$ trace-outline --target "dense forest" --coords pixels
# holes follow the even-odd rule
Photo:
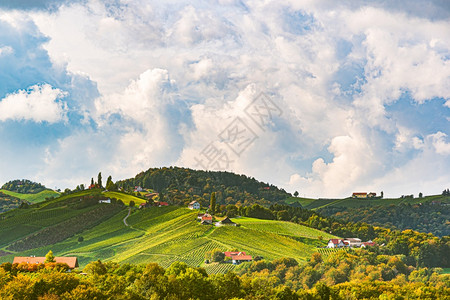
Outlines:
[[[179,205],[184,205],[193,200],[199,201],[202,205],[206,206],[209,202],[212,192],[216,192],[217,204],[235,204],[250,205],[256,203],[267,206],[271,204],[283,201],[291,195],[284,190],[272,185],[260,182],[253,178],[228,172],[218,171],[205,171],[174,167],[168,168],[152,168],[144,172],[140,173],[133,178],[116,182],[116,186],[130,192],[136,186],[153,189],[163,194],[169,203]]]
[[[36,265],[3,263],[0,267],[0,299],[40,300],[47,299],[76,299],[80,300],[103,299],[206,299],[279,299],[284,300],[315,299],[445,299],[450,293],[450,274],[444,274],[442,269],[419,268],[406,265],[403,256],[380,255],[376,250],[372,251],[359,249],[354,251],[341,250],[325,257],[315,252],[307,263],[300,265],[294,259],[284,258],[273,261],[262,260],[251,263],[244,263],[237,273],[231,272],[224,274],[208,275],[204,269],[191,267],[182,262],[176,262],[166,269],[154,263],[145,265],[119,264],[111,262],[104,263],[99,260],[90,263],[83,269],[83,273],[76,272],[66,273],[67,265],[51,263]]]
[[[1,189],[24,194],[34,194],[38,193],[47,189],[46,187],[39,183],[33,182],[29,180],[21,179],[23,180],[16,180],[10,181],[4,184]]]
[[[432,233],[438,236],[446,236],[450,235],[450,203],[450,197],[446,197],[448,198],[446,202],[440,201],[436,201],[414,204],[407,203],[398,205],[367,207],[355,208],[330,207],[326,207],[316,210],[322,214],[347,221],[356,222],[364,222],[374,225],[403,230],[410,229],[426,233]]]

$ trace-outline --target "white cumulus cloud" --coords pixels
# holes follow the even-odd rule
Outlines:
[[[67,106],[60,100],[66,96],[67,96],[67,93],[57,88],[53,88],[48,84],[41,85],[35,85],[30,87],[26,90],[20,90],[12,94],[8,95],[0,101],[0,120],[4,121],[9,119],[14,120],[31,120],[35,122],[45,122],[54,123],[65,120],[67,110]]]

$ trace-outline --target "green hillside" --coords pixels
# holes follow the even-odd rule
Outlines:
[[[26,194],[22,193],[14,192],[7,190],[1,189],[0,192],[4,192],[3,193],[20,199],[25,200],[31,203],[36,203],[44,201],[47,198],[56,197],[60,194],[58,192],[51,190],[45,190],[35,194],[26,193]]]
[[[373,199],[369,198],[363,199],[354,198],[332,199],[314,199],[308,198],[292,197],[288,198],[285,202],[289,204],[299,203],[303,208],[316,210],[317,209],[321,209],[326,207],[355,208],[382,206],[398,205],[403,204],[412,204],[425,203],[435,201],[443,201],[450,202],[446,200],[449,197],[444,197],[441,195],[432,195],[430,196],[426,196],[422,198],[414,198],[410,197],[398,198],[377,198]]]
[[[103,193],[105,197],[114,198],[122,200],[125,203],[123,204],[129,205],[130,203],[130,201],[135,201],[134,202],[137,206],[142,203],[146,203],[146,200],[136,197],[135,196],[120,192],[105,192]]]
[[[146,209],[130,209],[131,215],[126,218],[130,208],[116,204],[99,204],[85,199],[93,191],[84,191],[44,202],[26,209],[17,209],[0,215],[0,253],[7,254],[0,257],[0,262],[12,261],[13,256],[44,255],[51,249],[57,256],[77,256],[82,266],[93,260],[139,263],[157,262],[166,267],[175,261],[183,261],[192,266],[204,265],[209,273],[223,272],[234,267],[230,265],[217,264],[203,265],[205,253],[215,248],[230,250],[236,248],[253,256],[261,256],[270,260],[283,257],[292,257],[303,262],[315,251],[317,246],[324,246],[330,235],[321,231],[297,224],[281,221],[274,221],[246,218],[236,218],[232,220],[241,225],[237,227],[231,226],[220,227],[200,225],[196,219],[197,212],[183,207],[153,207]]]
[[[420,198],[389,199],[384,202],[383,199],[371,201],[372,206],[357,206],[355,201],[346,200],[339,203],[327,206],[323,206],[317,209],[316,212],[346,221],[357,222],[363,222],[378,226],[401,229],[399,230],[412,229],[421,232],[428,233],[432,233],[437,236],[446,236],[450,235],[450,196],[437,195]]]

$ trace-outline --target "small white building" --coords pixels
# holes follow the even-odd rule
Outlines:
[[[189,203],[188,208],[191,209],[200,209],[200,203],[196,201],[193,201]]]
[[[348,243],[348,247],[354,248],[355,247],[359,247],[357,248],[361,247],[362,242],[361,239],[357,238],[346,238],[345,240],[344,238],[344,243],[346,242]]]
[[[102,203],[111,204],[111,199],[109,198],[107,199],[103,199],[99,200],[99,203]]]
[[[340,239],[331,239],[328,241],[327,248],[341,248],[345,247],[345,246],[344,242]]]

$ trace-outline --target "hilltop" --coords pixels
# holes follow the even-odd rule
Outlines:
[[[28,204],[41,202],[49,198],[55,197],[59,195],[59,193],[47,188],[43,185],[39,183],[34,182],[24,179],[19,180],[15,180],[4,183],[0,190],[0,212],[4,212],[14,208],[18,208],[23,202]]]
[[[283,202],[292,195],[281,189],[273,185],[259,181],[245,175],[238,175],[233,173],[221,171],[206,171],[175,167],[165,168],[151,168],[144,172],[140,173],[133,178],[117,181],[116,185],[130,192],[137,186],[145,188],[152,188],[168,198],[171,204],[184,205],[193,200],[198,201],[201,205],[206,206],[209,202],[210,196],[212,192],[216,192],[217,204],[234,204],[251,205],[256,203],[267,206],[271,204]]]
[[[16,180],[10,181],[4,184],[1,188],[1,189],[5,190],[22,194],[36,194],[45,190],[48,190],[45,186],[39,183],[33,182],[29,180],[23,179],[21,180]]]
[[[0,213],[13,209],[17,208],[23,203],[27,204],[36,203],[43,201],[48,198],[55,197],[59,195],[59,193],[47,188],[41,184],[24,179],[20,180],[15,180],[4,183],[0,190]]]

